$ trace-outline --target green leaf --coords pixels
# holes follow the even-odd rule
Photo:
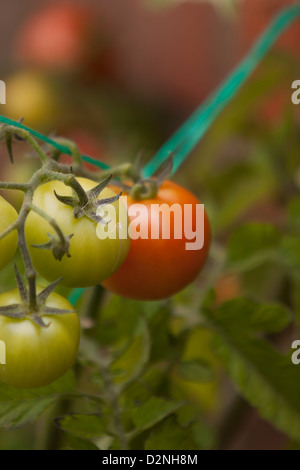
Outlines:
[[[293,197],[288,203],[288,208],[287,206],[289,220],[290,224],[295,228],[299,230],[300,228],[300,198],[298,197]]]
[[[199,359],[182,362],[178,365],[178,375],[184,380],[191,382],[198,383],[209,382],[214,379],[214,371],[208,363],[204,361]]]
[[[194,439],[197,444],[198,448],[203,449],[212,449],[215,447],[216,443],[216,436],[215,432],[206,422],[202,421],[199,421],[193,425],[193,431]]]
[[[218,218],[215,222],[217,230],[223,230],[235,222],[237,218],[241,216],[245,211],[268,195],[270,192],[273,182],[267,182],[264,176],[257,174],[250,178],[248,178],[244,181],[240,181],[237,185],[232,185],[231,190],[226,195],[220,206],[220,210],[218,214]]]
[[[152,432],[150,436],[147,440],[145,444],[145,450],[196,450],[198,449],[197,445],[194,440],[193,431],[193,427],[183,428],[179,427],[176,421],[175,417],[171,417],[166,420],[156,429]]]
[[[290,359],[283,356],[273,349],[266,342],[255,340],[246,342],[236,338],[234,342],[234,347],[225,343],[220,340],[217,352],[221,360],[238,389],[251,404],[257,408],[262,417],[270,421],[281,430],[294,439],[300,440],[300,405],[299,401],[300,391],[300,377],[299,370],[292,364]]]
[[[173,413],[177,410],[182,406],[182,402],[171,401],[167,401],[161,398],[155,397],[153,396],[147,401],[138,407],[132,410],[132,420],[136,428],[134,435],[138,432],[144,431],[152,427]]]
[[[107,426],[106,419],[102,416],[93,414],[87,415],[83,415],[75,414],[73,415],[65,416],[61,418],[56,419],[56,423],[60,429],[73,435],[79,438],[86,439],[93,439],[107,434]]]
[[[250,332],[246,333],[242,328],[235,327],[230,320],[207,310],[203,312],[216,332],[215,345],[215,351],[232,380],[241,394],[258,410],[262,417],[268,420],[293,439],[300,440],[300,369],[291,363],[291,358],[280,354],[268,342],[255,338]]]
[[[300,279],[300,240],[299,236],[285,236],[282,240],[280,250],[283,259],[288,269],[289,274],[291,274],[296,277]]]
[[[111,371],[112,375],[115,375],[115,383],[119,384],[120,389],[124,390],[124,388],[128,386],[138,378],[143,372],[149,360],[151,348],[151,340],[146,320],[141,315],[138,319],[134,333],[127,348],[111,365]]]
[[[211,429],[207,425],[202,422],[193,422],[188,426],[183,427],[179,425],[174,415],[165,420],[151,432],[150,436],[146,441],[145,446],[145,450],[188,450],[211,449],[216,442]]]
[[[186,403],[180,408],[176,411],[176,418],[177,422],[180,427],[185,428],[189,426],[190,424],[194,423],[199,416],[199,410],[195,408],[194,404],[190,403]]]
[[[171,316],[171,307],[170,303],[165,305],[157,308],[154,312],[149,319],[149,327],[152,340],[151,355],[151,361],[156,362],[163,360],[167,360],[170,355],[173,351],[173,347],[171,342],[170,329],[169,323]]]
[[[279,332],[286,328],[291,322],[291,316],[284,307],[278,304],[260,304],[246,298],[238,298],[225,302],[212,313],[215,319],[238,331],[240,335],[243,335],[253,331],[261,331],[271,333]]]
[[[255,223],[249,223],[240,227],[234,232],[229,241],[227,257],[227,267],[242,271],[249,270],[261,265],[269,259],[273,259],[276,255],[276,251],[279,245],[280,235],[279,231],[273,226],[269,224]]]
[[[140,379],[133,382],[127,387],[125,393],[123,394],[124,404],[125,407],[130,409],[136,405],[136,403],[143,403],[149,399],[162,388],[168,379],[168,364],[155,364],[148,367],[146,371],[140,378]]]
[[[291,297],[293,308],[295,312],[295,319],[298,325],[300,324],[300,277],[298,278],[293,280],[291,284]]]
[[[71,434],[67,434],[67,436],[66,438],[68,443],[72,449],[73,450],[99,450],[99,448],[93,443],[87,440],[81,439],[76,437]]]
[[[70,371],[57,381],[46,387],[35,389],[19,389],[0,383],[0,426],[5,426],[13,428],[22,426],[29,422],[32,422],[38,419],[43,412],[60,398],[69,393],[73,392],[75,388],[74,374]]]
[[[128,339],[134,334],[136,326],[137,319],[141,312],[140,304],[137,302],[122,298],[118,296],[110,296],[101,313],[101,320],[99,323],[97,331],[97,340],[103,345],[112,347],[116,346],[117,348],[124,347],[124,343],[128,343]],[[127,315],[123,315],[125,311]]]

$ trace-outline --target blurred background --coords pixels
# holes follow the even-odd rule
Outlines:
[[[74,139],[82,152],[112,165],[125,161],[132,161],[142,149],[146,160],[151,156],[203,100],[207,98],[244,56],[276,12],[294,2],[286,0],[112,0],[59,1],[39,0],[2,2],[0,20],[0,79],[5,81],[7,88],[7,105],[0,105],[0,113],[15,119],[24,118],[24,124],[46,134],[65,136]],[[281,228],[286,222],[285,202],[300,185],[299,156],[300,106],[291,105],[291,83],[300,77],[300,21],[296,21],[282,37],[235,99],[226,109],[175,177],[176,181],[188,187],[204,200],[209,212],[216,240],[226,245],[229,232],[244,221],[267,221]],[[286,437],[257,415],[255,410],[241,401],[238,406],[246,408],[240,423],[228,439],[224,435],[224,447],[230,449],[278,449],[287,446]],[[246,292],[261,300],[275,300],[278,294],[273,281],[255,273],[245,279],[227,274],[218,280],[216,287],[220,302]],[[5,148],[0,151],[0,180],[21,181],[29,177],[36,163],[18,142],[14,151],[18,166],[9,166]],[[0,449],[29,447],[24,430],[0,434]],[[278,345],[290,344],[289,332],[278,339]],[[9,194],[17,208],[20,202],[16,194]],[[231,401],[225,393],[222,405]],[[221,415],[213,415],[212,423]],[[190,389],[191,395],[199,393]]]
[[[77,139],[90,154],[102,153],[103,158],[130,158],[142,148],[151,155],[158,147],[215,88],[245,54],[276,11],[294,2],[287,0],[216,0],[212,1],[148,0],[135,0],[54,2],[27,0],[21,3],[13,0],[1,7],[0,51],[1,77],[7,84],[7,106],[2,106],[2,113],[18,119],[24,115],[26,124],[45,132],[66,133]],[[278,89],[259,111],[270,121],[278,118],[290,95],[290,87],[275,80]],[[284,53],[286,60],[299,58],[300,24],[296,22],[278,42],[275,49],[277,55]],[[284,64],[280,63],[281,73],[285,75]],[[276,73],[280,73],[275,64]]]

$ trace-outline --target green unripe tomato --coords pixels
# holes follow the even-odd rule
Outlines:
[[[0,340],[5,347],[5,364],[0,364],[0,381],[12,386],[20,388],[34,388],[44,386],[58,379],[72,366],[78,350],[80,335],[80,322],[77,313],[69,313],[58,315],[43,315],[42,318],[48,327],[40,327],[29,318],[23,319],[15,319],[0,315]],[[65,298],[53,292],[46,301],[46,306],[60,309],[73,310],[73,308]],[[0,307],[20,303],[20,296],[17,289],[0,295]],[[43,288],[37,288],[39,293]]]
[[[53,181],[40,186],[35,192],[33,201],[34,205],[41,209],[54,219],[66,236],[73,235],[70,241],[70,257],[64,256],[61,261],[54,258],[52,251],[33,247],[32,245],[48,243],[49,239],[48,233],[55,235],[54,230],[45,219],[33,211],[29,214],[26,224],[26,237],[34,265],[38,273],[51,282],[63,276],[62,285],[69,287],[85,287],[97,285],[112,275],[122,264],[126,258],[130,247],[130,238],[119,239],[119,236],[103,238],[98,237],[97,223],[86,216],[75,219],[73,213],[73,208],[64,204],[57,199],[54,192],[63,196],[72,196],[72,189],[61,182]],[[125,226],[121,221],[128,220],[127,210],[124,204],[118,201],[113,204],[116,215],[116,223]],[[98,185],[94,181],[83,178],[76,178],[86,192]],[[110,188],[104,188],[98,199],[109,198],[117,195]]]

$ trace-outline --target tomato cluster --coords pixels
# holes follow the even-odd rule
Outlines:
[[[71,288],[92,286],[101,284],[113,293],[134,299],[151,300],[163,299],[174,295],[193,281],[202,269],[208,254],[211,235],[209,221],[204,211],[201,228],[196,223],[196,207],[200,204],[197,198],[187,190],[167,180],[158,188],[155,196],[138,202],[125,191],[121,197],[117,197],[118,187],[103,185],[97,194],[93,192],[98,185],[94,181],[78,176],[75,181],[83,190],[85,195],[93,194],[94,200],[88,199],[87,207],[82,207],[80,217],[70,202],[75,191],[69,185],[57,180],[38,185],[33,194],[32,209],[27,216],[24,233],[29,254],[37,273],[52,282],[60,278],[63,285]],[[45,300],[37,323],[34,312],[22,316],[2,315],[1,309],[16,311],[16,306],[23,308],[28,299],[21,288],[0,295],[0,339],[5,343],[7,350],[6,364],[0,365],[0,380],[10,385],[18,387],[41,387],[57,379],[73,364],[77,353],[80,335],[80,321],[69,302],[63,297],[51,291]],[[157,208],[168,214],[175,205],[184,212],[185,204],[191,207],[191,227],[203,230],[204,242],[201,249],[189,250],[185,246],[192,240],[184,231],[184,217],[178,222],[174,217],[174,226],[170,231],[168,239],[162,236],[161,217],[152,218],[150,209]],[[19,240],[14,225],[18,219],[17,211],[4,199],[0,197],[0,232],[9,232],[7,236],[0,239],[0,269],[4,268],[14,256]],[[138,224],[145,224],[149,236],[131,239],[129,226],[135,220],[129,209],[137,202],[147,209]],[[60,243],[55,226],[59,226],[69,244],[68,251],[56,257],[53,243]],[[88,204],[100,209],[94,219],[90,216]],[[179,238],[175,235],[176,227],[183,235]],[[110,218],[112,208],[116,218],[113,222]],[[52,316],[50,311],[60,311],[60,315]],[[43,288],[37,287],[37,300]],[[102,232],[108,236],[99,236],[99,225]],[[154,232],[158,235],[153,238],[150,234]],[[37,308],[41,305],[38,299]]]
[[[128,217],[126,210],[138,202],[146,209],[139,223],[146,225],[149,236],[145,238],[141,237],[130,240],[129,230],[124,229],[121,237],[116,232],[119,227],[112,225],[113,221],[107,221],[107,227],[113,227],[114,234],[110,233],[105,239],[99,239],[95,222],[86,217],[76,219],[73,215],[73,209],[57,199],[54,193],[71,197],[72,189],[55,180],[41,186],[35,191],[33,204],[55,219],[66,235],[73,235],[70,241],[70,257],[65,257],[61,260],[55,259],[49,250],[41,250],[35,247],[48,242],[49,234],[54,235],[49,223],[33,211],[28,217],[26,227],[26,236],[32,258],[36,269],[45,278],[50,281],[63,277],[62,284],[68,287],[86,287],[102,283],[105,288],[119,295],[133,299],[156,300],[170,297],[180,291],[195,279],[204,265],[208,254],[211,236],[209,222],[205,212],[202,226],[197,228],[203,232],[204,243],[201,249],[190,250],[185,247],[192,241],[185,234],[183,217],[179,221],[174,219],[174,223],[180,223],[180,231],[183,237],[177,238],[173,227],[168,238],[162,236],[161,227],[164,216],[153,218],[150,209],[166,211],[168,217],[171,208],[176,204],[184,215],[185,205],[191,206],[191,227],[196,228],[196,207],[201,202],[187,190],[170,181],[164,181],[155,197],[141,201],[137,201],[124,191],[119,201],[112,204],[116,212],[118,226],[127,228],[135,216]],[[76,179],[86,191],[90,190],[96,185],[93,181],[83,178]],[[104,188],[101,194],[101,198],[109,198],[119,191],[118,187]],[[150,237],[153,231],[159,234],[157,238]]]

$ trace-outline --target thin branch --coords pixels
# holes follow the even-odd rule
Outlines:
[[[50,216],[45,212],[33,204],[30,205],[30,210],[31,210],[39,215],[43,218],[53,227],[62,243],[64,244],[65,242],[65,236],[61,229],[57,223],[55,219]]]
[[[107,366],[103,362],[100,367],[100,371],[105,385],[105,389],[110,406],[113,412],[114,429],[115,433],[119,440],[122,450],[129,450],[129,445],[126,433],[122,422],[121,411],[119,405],[119,399],[117,391],[115,387],[109,370]]]
[[[71,187],[78,197],[80,205],[83,206],[87,204],[88,202],[88,198],[85,191],[84,190],[80,184],[76,179],[73,174],[66,174],[54,171],[48,171],[47,174],[47,180],[49,181],[53,181],[57,180],[62,182],[67,186]]]
[[[0,182],[0,189],[7,190],[19,190],[25,192],[28,190],[29,186],[29,184],[25,183],[16,183],[4,182]]]
[[[26,220],[28,216],[30,211],[30,207],[33,196],[33,189],[26,193],[22,207],[19,215],[18,222],[18,244],[22,257],[25,268],[25,275],[28,283],[29,297],[29,308],[33,311],[35,311],[37,307],[36,280],[36,274],[27,245],[25,234],[25,228]]]
[[[43,163],[47,162],[48,161],[48,157],[47,156],[41,147],[37,142],[32,136],[29,131],[13,126],[7,126],[6,129],[14,134],[19,136],[30,144],[36,152]]]
[[[19,224],[19,220],[17,219],[16,221],[0,234],[0,240],[4,239],[7,236],[13,231],[17,229]]]
[[[81,167],[83,165],[83,161],[81,155],[81,153],[77,145],[71,140],[61,137],[57,137],[53,140],[59,144],[66,147],[70,150],[71,154],[70,156],[72,157],[75,164]],[[59,157],[61,155],[58,155],[58,159]]]

